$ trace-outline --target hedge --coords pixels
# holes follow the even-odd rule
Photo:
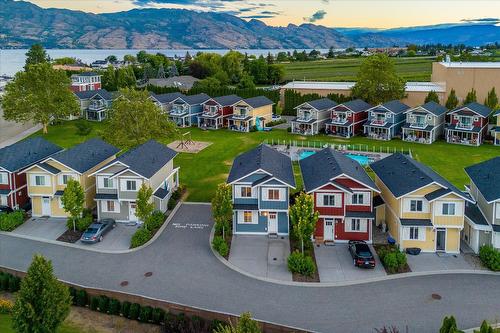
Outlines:
[[[0,214],[0,231],[5,231],[9,232],[12,231],[24,223],[25,219],[25,214],[24,212],[20,210],[16,210],[15,212],[9,213]]]
[[[145,244],[146,243],[151,239],[153,235],[151,231],[145,227],[141,227],[134,233],[131,239],[131,244],[130,248],[135,248]]]
[[[480,246],[479,256],[483,264],[488,268],[493,271],[500,271],[500,251],[492,246],[490,245]]]
[[[19,290],[20,286],[21,279],[20,278],[9,273],[0,272],[0,290],[5,291],[12,292],[16,292]]]
[[[213,238],[212,245],[213,249],[218,252],[221,256],[226,257],[229,253],[229,247],[225,240],[224,240],[222,236],[216,236]]]
[[[316,271],[316,268],[312,257],[305,255],[298,251],[293,251],[287,259],[287,263],[289,271],[293,273],[300,274],[304,276],[313,276]]]

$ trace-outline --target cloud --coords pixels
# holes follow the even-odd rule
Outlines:
[[[240,18],[249,19],[255,19],[272,18],[276,16],[274,15],[270,15],[254,14],[256,15],[240,16]]]
[[[309,17],[304,17],[303,20],[307,22],[313,23],[319,20],[321,20],[326,16],[327,12],[323,10],[319,10]]]
[[[474,19],[464,19],[460,20],[463,22],[470,23],[488,23],[495,24],[500,23],[500,18],[476,18]]]

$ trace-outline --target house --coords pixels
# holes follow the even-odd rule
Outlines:
[[[465,171],[470,179],[469,193],[476,202],[476,204],[468,204],[465,209],[465,227],[462,233],[462,239],[472,248],[474,252],[478,253],[481,246],[486,245],[493,245],[495,248],[500,249],[500,157],[496,157],[491,159],[465,168]]]
[[[273,101],[264,96],[258,96],[256,97],[248,98],[236,103],[233,107],[233,115],[228,118],[228,124],[230,129],[242,132],[249,132],[254,126],[258,130],[263,130],[266,123],[272,121]]]
[[[447,108],[433,101],[431,101],[420,106],[410,109],[405,112],[406,116],[406,122],[402,128],[402,138],[404,141],[431,144],[444,134],[444,127]]]
[[[108,116],[108,111],[112,104],[112,103],[116,98],[116,94],[111,93],[104,89],[101,89],[93,91],[83,91],[74,93],[76,96],[80,105],[81,117],[91,121],[97,121],[99,122],[105,120]]]
[[[290,157],[266,145],[262,144],[257,147],[236,157],[227,180],[228,184],[232,186],[233,218],[233,234],[274,235],[287,235],[289,231],[289,190],[295,188],[294,174]]]
[[[330,135],[339,136],[349,138],[363,132],[363,125],[366,121],[368,117],[368,109],[372,108],[371,105],[360,99],[356,99],[333,107],[330,111],[330,118],[326,123],[326,133]]]
[[[99,139],[94,138],[77,145],[70,149],[59,152],[39,162],[24,170],[27,176],[28,194],[32,202],[32,216],[67,217],[68,215],[64,210],[61,200],[65,188],[69,179],[76,179],[81,185],[85,194],[84,208],[93,208],[95,205],[94,199],[95,193],[95,182],[94,178],[91,174],[115,158],[119,149]]]
[[[448,113],[448,120],[445,126],[445,135],[447,143],[454,143],[477,146],[481,145],[487,133],[489,119],[488,119],[491,112],[491,109],[484,105],[474,102],[473,102],[466,105],[458,107]]]
[[[233,114],[234,110],[234,105],[242,101],[243,99],[236,95],[228,95],[226,96],[222,96],[210,99],[203,104],[203,112],[198,117],[198,127],[210,129],[217,129],[228,126],[228,118]]]
[[[0,206],[8,206],[12,208],[23,208],[29,203],[26,176],[22,171],[27,168],[62,150],[62,148],[39,137],[33,137],[13,144],[0,149]]]
[[[173,160],[177,153],[168,147],[153,140],[151,140],[121,155],[92,174],[95,178],[97,210],[98,219],[107,218],[112,218],[119,222],[138,221],[136,213],[137,206],[136,202],[138,191],[144,183],[154,191],[151,199],[154,204],[156,210],[164,212],[168,209],[168,201],[179,183],[179,168],[174,168]]]
[[[337,103],[327,98],[323,98],[303,103],[295,107],[298,116],[291,121],[291,133],[305,135],[317,135],[320,131],[325,129],[325,125],[330,116],[330,109],[336,106]]]
[[[465,203],[474,203],[469,195],[459,190],[453,185],[430,168],[414,160],[410,157],[399,153],[395,153],[370,165],[375,174],[375,182],[381,192],[381,197],[385,203],[376,209],[382,209],[381,213],[377,211],[377,225],[387,226],[389,234],[396,242],[401,249],[412,248],[419,248],[424,252],[460,253],[460,232],[464,229]]]
[[[180,127],[188,127],[193,125],[197,123],[197,117],[202,113],[203,109],[203,103],[211,98],[207,94],[201,93],[202,94],[183,96],[177,97],[172,103],[172,107],[169,113],[169,118],[174,122]]]
[[[91,67],[97,69],[104,69],[111,65],[111,63],[107,60],[97,60],[91,63]]]
[[[185,97],[185,95],[179,92],[172,92],[174,93],[170,93],[160,94],[150,93],[150,99],[164,112],[169,113],[172,108],[172,102],[178,98],[181,97]]]
[[[371,243],[372,239],[372,227],[375,216],[372,202],[375,194],[380,192],[376,185],[359,163],[343,154],[330,148],[326,148],[310,156],[299,161],[305,192],[313,196],[314,202],[314,209],[320,214],[315,228],[314,237],[317,242],[347,242],[351,240],[361,240]]]
[[[494,139],[494,145],[500,145],[500,110],[497,110],[493,115],[496,119],[496,124],[492,129],[492,135]]]
[[[98,90],[102,88],[101,79],[102,75],[94,72],[82,72],[84,73],[75,74],[71,75],[71,90],[74,92],[89,91]]]
[[[152,78],[148,80],[147,84],[153,86],[160,87],[177,88],[182,91],[185,92],[189,91],[199,79],[189,75],[183,75],[179,76],[173,76],[165,78]]]
[[[390,140],[400,134],[402,126],[405,121],[405,114],[404,112],[411,108],[398,100],[394,100],[374,107],[368,110],[368,118],[364,126],[364,133],[371,138],[382,140]]]

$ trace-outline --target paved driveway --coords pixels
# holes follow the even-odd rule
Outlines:
[[[229,260],[232,264],[249,273],[260,277],[286,281],[292,281],[292,276],[287,267],[287,258],[290,253],[290,247],[288,238],[270,239],[265,236],[240,236],[233,236]]]
[[[83,242],[79,241],[74,244],[81,246],[85,248],[90,248],[98,250],[115,251],[121,251],[126,250],[130,248],[130,243],[133,233],[137,230],[137,226],[131,226],[121,223],[117,223],[116,227],[109,231],[104,237],[102,241],[94,244],[81,243]]]
[[[387,325],[403,328],[408,324],[409,332],[438,332],[444,316],[454,314],[460,327],[478,327],[483,319],[494,321],[500,314],[500,275],[462,274],[448,274],[411,277],[343,287],[287,286],[256,280],[236,272],[223,264],[211,253],[209,242],[209,235],[213,223],[209,205],[182,205],[171,222],[155,242],[140,250],[122,254],[93,253],[80,249],[15,237],[5,233],[0,233],[0,265],[20,270],[27,270],[34,253],[40,253],[52,260],[55,273],[63,280],[91,287],[122,291],[220,312],[238,314],[248,310],[258,319],[320,332],[373,333],[374,329]],[[441,300],[435,300],[431,296],[434,292],[442,296]],[[128,286],[119,286],[122,280],[128,280]],[[145,277],[144,272],[153,272],[152,277]],[[363,314],[358,317],[352,313]]]
[[[408,264],[413,272],[426,272],[448,270],[472,270],[476,269],[479,270],[483,269],[479,262],[473,259],[472,256],[461,254],[454,255],[450,254],[422,253],[416,256],[407,255]]]
[[[352,281],[368,279],[377,277],[381,277],[386,275],[385,271],[373,247],[371,252],[375,255],[376,265],[374,269],[366,269],[355,267],[353,264],[353,260],[348,250],[347,244],[335,244],[337,245],[330,246],[320,245],[319,247],[315,246],[315,254],[321,282],[333,282]]]

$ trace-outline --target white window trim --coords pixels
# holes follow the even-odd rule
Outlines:
[[[353,192],[349,197],[349,205],[358,206],[370,206],[370,200],[371,202],[370,193],[368,192]],[[353,196],[355,195],[361,195],[363,198],[363,202],[362,204],[358,203],[353,203]]]
[[[444,216],[457,216],[457,203],[455,202],[442,202],[440,206],[441,206],[441,215]],[[453,205],[454,209],[453,208],[454,214],[445,214],[444,211],[444,205]]]
[[[259,221],[259,217],[257,213],[259,212],[255,211],[237,211],[238,216],[237,220],[239,225],[257,225]],[[245,212],[251,212],[252,216],[252,221],[250,222],[245,222],[244,220],[244,216]]]
[[[122,179],[123,188],[121,188],[121,191],[126,192],[136,192],[138,191],[140,186],[138,186],[138,180],[134,179]],[[130,182],[135,182],[136,189],[134,190],[128,190],[127,187],[127,183]]]
[[[119,213],[120,211],[120,205],[119,201],[115,200],[105,200],[101,201],[101,208],[102,212],[107,213]],[[108,201],[114,202],[114,210],[112,211],[108,210],[107,205]]]
[[[266,188],[265,190],[267,194],[267,201],[282,201],[281,196],[281,190],[279,189]],[[278,195],[278,197],[277,199],[273,199],[269,197],[270,192],[268,191],[277,191]]]
[[[403,227],[403,240],[410,241],[420,241],[425,242],[426,240],[426,231],[427,231],[425,227]],[[418,239],[411,239],[410,236],[410,228],[417,228],[418,230]]]
[[[317,207],[330,208],[341,208],[342,206],[342,195],[339,193],[319,193],[317,194],[316,205]],[[333,196],[335,197],[333,206],[329,205],[324,205],[324,196]]]
[[[350,218],[345,220],[344,225],[344,230],[345,232],[358,233],[366,233],[368,230],[368,223],[366,219],[358,218]],[[352,225],[355,221],[359,221],[359,230],[352,230]]]
[[[51,186],[51,177],[47,176],[49,175],[39,174],[33,174],[31,179],[33,184],[32,185],[32,186],[41,187],[46,187]],[[37,185],[36,181],[37,177],[43,177],[45,181],[45,184],[43,185]]]
[[[0,172],[0,184],[3,185],[7,185],[9,184],[8,173],[6,172]],[[5,182],[4,180],[5,178]]]
[[[59,185],[63,185],[67,185],[67,183],[65,184],[63,181],[64,176],[68,176],[72,178],[70,179],[76,179],[76,175],[72,173],[64,173],[58,176],[58,181]]]
[[[253,199],[257,198],[255,189],[250,185],[235,185],[234,194],[234,198],[241,199]],[[251,188],[251,196],[249,197],[245,197],[241,196],[241,191],[243,187],[247,187]]]
[[[8,205],[8,197],[5,195],[0,195],[0,205]]]

